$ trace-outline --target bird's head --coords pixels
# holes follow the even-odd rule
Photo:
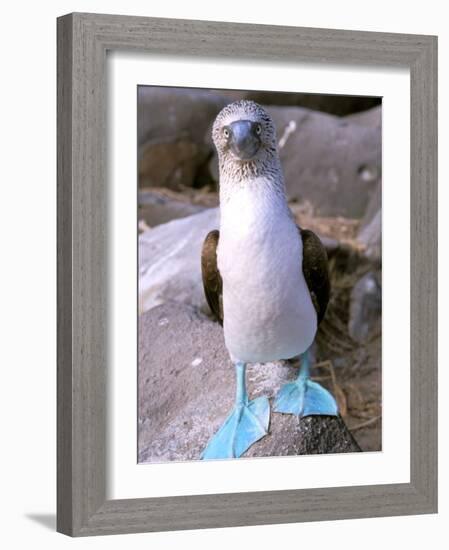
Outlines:
[[[240,100],[226,106],[216,117],[212,131],[212,137],[221,163],[232,163],[261,165],[268,161],[276,155],[276,137],[275,128],[271,118],[265,110],[255,102],[247,100]]]

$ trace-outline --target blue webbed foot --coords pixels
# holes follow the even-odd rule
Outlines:
[[[254,443],[266,435],[268,431],[270,416],[270,407],[268,398],[262,396],[250,402],[246,390],[245,375],[246,365],[241,362],[236,362],[236,396],[233,410],[219,430],[210,440],[201,457],[203,459],[238,458]]]
[[[338,407],[334,398],[327,390],[317,383],[309,379],[305,380],[300,380],[284,385],[279,392],[276,397],[274,405],[274,411],[298,416],[321,415],[337,416],[338,412]]]
[[[309,379],[309,372],[308,355],[303,353],[301,368],[299,376],[294,382],[284,385],[277,394],[274,404],[274,411],[298,416],[321,415],[338,416],[338,406],[336,401],[329,391],[316,382]]]
[[[244,403],[236,404],[233,410],[216,434],[212,437],[202,455],[201,459],[211,459],[238,458],[254,443],[263,437],[268,433],[268,429],[270,416],[270,408],[268,399],[265,397],[260,397],[254,400]]]

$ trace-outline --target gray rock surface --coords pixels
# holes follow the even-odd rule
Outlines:
[[[345,120],[354,123],[361,125],[380,129],[382,125],[382,109],[381,105],[380,105],[364,111],[351,114],[345,117]]]
[[[225,348],[222,328],[193,308],[179,303],[167,303],[141,315],[139,322],[139,419],[138,446],[139,462],[155,462],[198,459],[208,440],[218,429],[233,406],[235,388],[234,371]],[[340,418],[322,417],[309,417],[299,421],[296,417],[271,412],[270,434],[252,446],[244,456],[273,456],[320,453],[355,452],[360,450]],[[252,398],[262,395],[273,397],[283,383],[296,377],[297,371],[293,366],[279,362],[262,365],[249,365],[247,377],[249,394]]]
[[[201,268],[200,261],[202,244],[208,232],[219,227],[219,213],[218,208],[206,210],[198,214],[169,222],[150,229],[139,235],[139,311],[143,312],[164,302],[172,300],[196,306],[207,312],[207,306],[202,285]]]
[[[138,132],[139,154],[139,186],[164,186],[175,189],[194,184],[202,166],[206,167],[208,161],[212,153],[211,145],[204,142],[205,131],[228,100],[201,90],[142,86],[138,90]]]
[[[371,195],[381,174],[381,135],[379,130],[348,123],[330,115],[295,109],[276,108],[271,110],[278,130],[280,154],[286,181],[287,191],[291,199],[311,201],[317,215],[332,216],[343,216],[353,218],[363,216]]]
[[[230,101],[218,94],[212,94],[207,91],[193,89],[150,86],[139,86],[138,91],[138,144],[142,145],[152,140],[176,137],[187,137],[195,143],[203,143],[204,135],[207,128],[223,106]]]
[[[366,340],[377,326],[380,321],[381,316],[382,302],[381,279],[380,273],[374,272],[368,272],[356,283],[351,291],[348,328],[350,336],[357,342],[362,342]]]
[[[142,187],[166,187],[170,189],[180,189],[184,186],[192,187],[199,167],[205,163],[209,157],[211,152],[207,147],[196,143],[186,138],[173,137],[169,139],[149,141],[139,149],[139,180]]]
[[[358,241],[363,245],[366,257],[372,261],[380,261],[382,252],[382,211],[379,209],[368,223],[362,226],[357,236]]]
[[[138,202],[139,206],[138,215],[139,220],[143,220],[148,226],[152,227],[177,219],[185,217],[204,211],[206,207],[199,205],[193,204],[187,201],[181,201],[169,196],[166,196],[151,189],[146,189],[140,190],[138,194]]]
[[[318,216],[343,216],[351,218],[359,218],[363,217],[372,195],[376,192],[381,176],[381,131],[380,127],[361,124],[327,114],[312,111],[298,107],[284,107],[270,106],[266,108],[271,115],[276,126],[280,155],[289,199],[310,202]],[[211,159],[211,172],[218,181],[218,172],[216,156]]]
[[[382,208],[382,183],[380,179],[376,185],[376,187],[371,196],[360,224],[360,231],[369,224],[376,215]]]

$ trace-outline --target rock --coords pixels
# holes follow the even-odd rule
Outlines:
[[[173,189],[194,185],[213,152],[211,145],[204,142],[204,134],[222,107],[227,103],[226,99],[206,91],[178,88],[170,88],[146,86],[139,86],[138,91],[138,132],[139,154],[139,186],[164,186]]]
[[[205,207],[200,205],[194,204],[188,201],[183,201],[170,196],[165,195],[152,189],[139,190],[138,197],[138,202],[139,206],[138,215],[139,220],[143,220],[150,228],[167,222],[176,219],[186,217],[204,211]]]
[[[215,93],[225,96],[230,101],[234,101],[240,99],[250,99],[259,103],[267,105],[288,106],[297,106],[317,111],[324,112],[338,116],[344,116],[374,108],[381,103],[381,98],[376,97],[336,95],[328,94],[288,93],[282,92],[260,91],[250,91],[216,90]]]
[[[268,456],[280,456],[314,454],[360,452],[361,449],[347,428],[341,417],[313,416],[298,419],[291,415],[282,415],[274,413],[271,418],[270,434],[252,446],[245,455],[249,457]]]
[[[382,305],[381,276],[379,272],[367,272],[354,286],[350,295],[350,306],[348,328],[350,336],[356,341],[360,343],[366,341],[371,334],[374,328],[378,328],[380,320]]]
[[[215,433],[233,406],[235,388],[234,371],[224,344],[223,331],[219,324],[210,320],[192,307],[172,302],[160,306],[140,316],[139,325],[139,417],[138,450],[139,462],[154,462],[198,459],[208,440]],[[322,417],[309,417],[298,422],[294,416],[271,413],[270,434],[252,446],[244,456],[271,456],[339,452],[355,452],[360,450],[340,418]],[[287,363],[278,362],[261,365],[248,366],[248,391],[253,398],[263,394],[271,398],[285,382],[294,378],[297,373],[297,369]]]
[[[280,154],[289,198],[301,201],[307,200],[312,204],[317,215],[324,216],[342,216],[350,218],[362,217],[381,174],[381,134],[379,130],[348,123],[332,116],[300,109],[272,108],[271,113],[276,124]]]
[[[179,88],[151,86],[138,86],[138,144],[142,145],[150,141],[162,139],[188,137],[195,143],[203,143],[205,131],[218,113],[228,102],[226,98],[208,91],[185,88]]]
[[[302,202],[308,200],[317,216],[343,216],[349,218],[362,218],[372,196],[378,187],[381,176],[382,148],[381,129],[369,127],[330,115],[316,112],[297,107],[281,107],[269,106],[267,109],[276,125],[280,156],[289,199]],[[210,173],[218,180],[217,160],[215,155],[211,161]]]
[[[166,187],[170,189],[180,189],[184,186],[191,187],[194,183],[196,174],[200,166],[206,162],[210,156],[211,151],[207,148],[188,139],[174,138],[170,140],[155,140],[147,142],[139,151],[139,179],[140,187]]]
[[[202,244],[208,232],[219,227],[219,213],[218,208],[212,208],[198,214],[169,222],[143,232],[139,237],[139,311],[143,312],[164,302],[172,300],[196,306],[206,311],[208,310],[202,285],[200,259]]]
[[[377,262],[381,262],[382,232],[382,217],[381,210],[379,209],[368,224],[361,227],[357,237],[358,240],[364,249],[365,256],[372,261]]]
[[[380,179],[376,184],[376,188],[371,196],[360,224],[359,232],[371,222],[381,208],[382,206],[382,183]]]
[[[349,120],[354,123],[378,129],[380,133],[382,130],[382,108],[380,106],[373,109],[346,117],[346,120]],[[367,226],[375,216],[382,206],[382,183],[381,178],[379,178],[369,201],[363,218],[361,223],[361,227]]]
[[[355,123],[364,126],[381,129],[382,123],[382,109],[381,105],[368,109],[368,110],[349,115],[345,117],[345,120],[351,123]]]

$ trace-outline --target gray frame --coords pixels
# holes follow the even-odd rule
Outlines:
[[[429,36],[223,23],[90,14],[69,14],[58,19],[58,415],[58,443],[57,530],[73,536],[171,530],[431,513],[437,511],[437,37]],[[106,448],[107,305],[107,261],[106,92],[105,62],[107,50],[135,50],[141,52],[208,57],[247,58],[399,66],[409,67],[411,72],[411,483],[399,484],[120,500],[106,500]]]

